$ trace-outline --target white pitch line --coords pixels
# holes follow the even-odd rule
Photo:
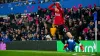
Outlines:
[[[97,54],[91,54],[93,56]]]
[[[78,54],[76,53],[72,54],[72,55],[76,56]]]
[[[17,52],[31,52],[42,53],[66,53],[64,52],[59,52],[49,51],[51,52],[45,51],[27,51],[17,50],[19,51],[15,50],[8,50],[6,51]],[[70,54],[70,53],[69,52],[69,54]]]

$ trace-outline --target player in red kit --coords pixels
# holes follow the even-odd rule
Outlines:
[[[53,24],[59,26],[57,28],[60,35],[61,37],[62,35],[62,39],[61,39],[63,44],[65,44],[64,47],[64,50],[68,45],[67,43],[66,45],[65,42],[66,38],[64,36],[65,33],[69,38],[73,38],[72,34],[68,31],[68,29],[65,25],[65,21],[63,15],[64,15],[64,11],[61,7],[60,3],[59,2],[55,2],[57,3],[52,4],[49,6],[49,10],[53,11],[55,14],[55,15],[54,19]],[[84,48],[82,44],[76,39],[75,38],[75,42],[79,44],[82,51],[84,50]],[[62,31],[65,29],[67,31]],[[54,7],[53,8],[53,6],[54,6]]]
[[[49,8],[51,10],[55,12],[55,18],[53,23],[56,25],[63,25],[64,23],[63,13],[63,9],[61,8],[60,7],[58,3],[55,3],[56,7],[55,5],[55,8],[56,9],[52,8],[54,5],[53,3]]]

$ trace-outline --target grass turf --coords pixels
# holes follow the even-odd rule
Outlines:
[[[100,53],[88,53],[80,52],[82,53],[72,52],[63,52],[49,51],[37,51],[23,50],[6,50],[4,51],[0,51],[0,56],[100,56]]]

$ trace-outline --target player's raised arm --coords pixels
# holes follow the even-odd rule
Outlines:
[[[51,4],[48,8],[50,9],[48,10],[54,11],[56,10],[52,7],[56,4]]]
[[[61,9],[61,6],[59,2],[54,3],[56,4],[57,8],[59,11],[59,12],[63,13],[64,12],[62,7]]]

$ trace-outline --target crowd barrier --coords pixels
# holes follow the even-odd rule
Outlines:
[[[0,50],[37,50],[50,51],[56,51],[61,52],[65,52],[67,51],[63,50],[63,46],[64,46],[62,42],[60,41],[11,41],[13,42],[6,43],[6,44],[2,42],[0,44]],[[81,41],[81,42],[84,46],[84,51],[83,52],[96,52],[94,51],[97,49],[97,52],[100,52],[100,48],[99,50],[100,44],[99,46],[100,40],[98,40],[97,43],[97,48],[96,48],[96,44],[95,41]],[[75,50],[77,52],[82,52],[81,49],[80,51],[80,47],[77,43],[76,45]]]
[[[6,46],[7,46],[6,49],[9,50],[37,50],[50,51],[56,51],[57,49],[56,45],[56,41],[12,41],[14,42],[7,43]]]

